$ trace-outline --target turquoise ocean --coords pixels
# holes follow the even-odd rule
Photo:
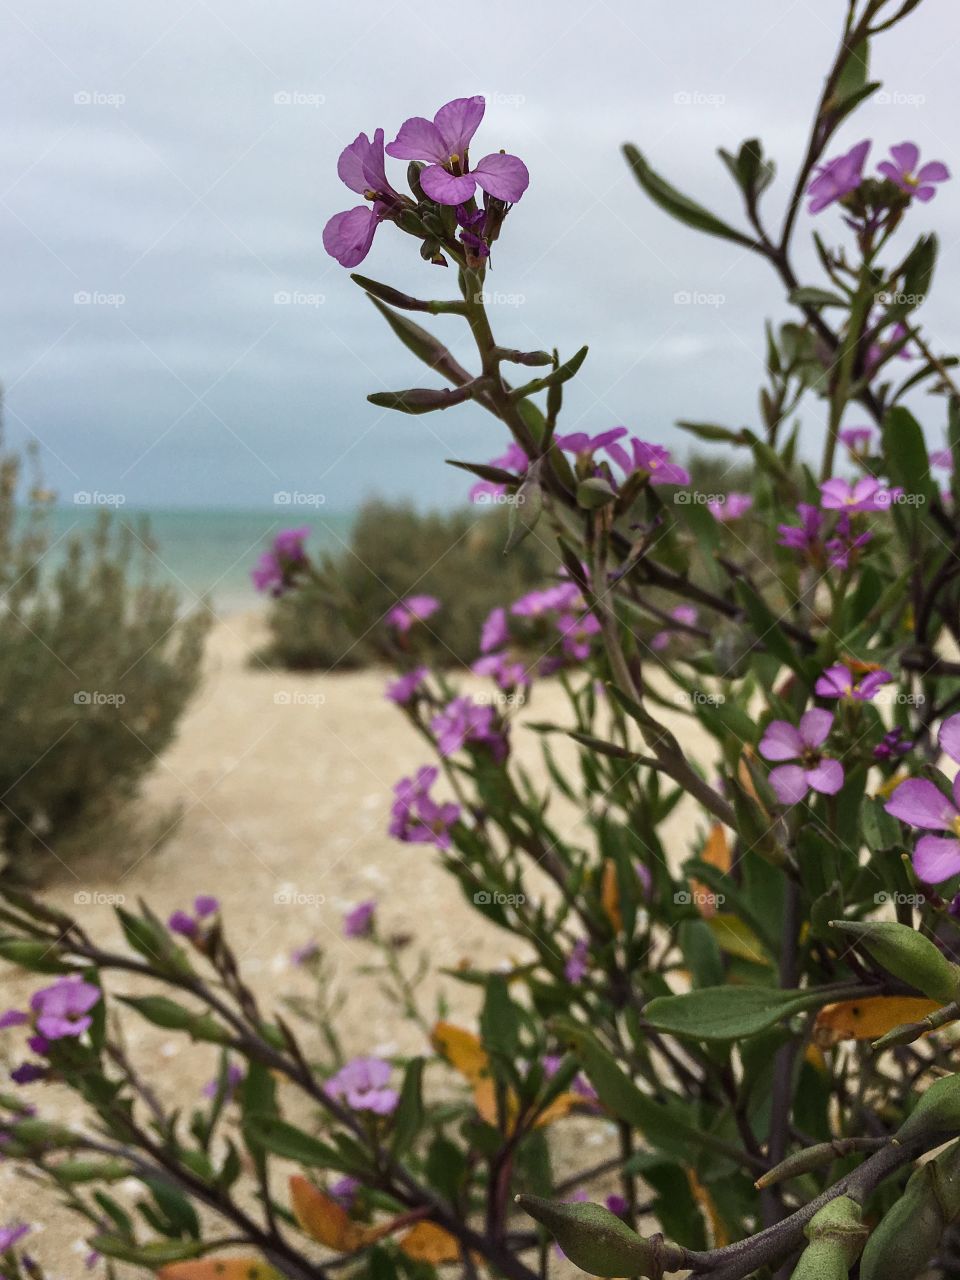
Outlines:
[[[145,553],[155,580],[171,583],[180,592],[182,607],[187,610],[206,594],[218,613],[231,613],[259,607],[263,598],[254,591],[250,579],[250,569],[279,528],[307,526],[311,531],[307,545],[309,550],[334,552],[348,541],[354,518],[353,513],[329,513],[324,510],[259,509],[255,510],[137,509],[124,506],[110,509],[117,522],[130,526],[139,535],[146,520],[155,549]],[[93,528],[103,508],[74,506],[53,508],[49,511],[51,543],[48,562],[55,565],[71,537]]]

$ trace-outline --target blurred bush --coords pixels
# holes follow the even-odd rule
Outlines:
[[[133,793],[137,782],[172,739],[178,720],[198,683],[207,618],[202,613],[179,620],[177,592],[150,580],[149,534],[105,513],[94,528],[53,545],[42,496],[36,488],[25,506],[16,507],[22,467],[18,458],[7,454],[0,459],[0,712],[4,728],[0,765],[0,856],[4,872],[22,878],[36,878],[46,856],[59,854]]]
[[[536,532],[505,557],[509,512],[503,507],[470,509],[451,513],[419,514],[412,506],[373,501],[361,508],[347,549],[322,561],[324,585],[307,583],[272,604],[268,621],[270,641],[258,657],[270,664],[292,669],[355,669],[382,659],[383,615],[404,596],[421,593],[437,597],[442,605],[418,638],[418,654],[435,665],[467,664],[478,656],[480,627],[491,609],[546,581],[557,568],[557,557]]]

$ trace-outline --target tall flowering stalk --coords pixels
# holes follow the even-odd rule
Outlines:
[[[372,395],[379,406],[415,416],[474,401],[501,425],[492,460],[458,460],[480,498],[494,494],[513,509],[507,553],[526,537],[549,538],[558,550],[555,580],[493,608],[478,634],[475,669],[461,678],[429,669],[423,643],[446,600],[411,593],[381,619],[382,650],[398,661],[384,693],[419,735],[423,755],[399,766],[388,831],[407,867],[436,858],[503,942],[501,963],[485,970],[471,958],[446,975],[481,998],[475,1026],[452,1021],[445,1000],[430,1010],[420,986],[432,963],[388,902],[355,905],[338,926],[346,945],[365,949],[364,971],[424,1035],[419,1054],[345,1053],[328,956],[314,938],[297,948],[291,980],[317,988],[289,993],[284,1015],[265,1013],[244,983],[215,899],[203,897],[168,920],[120,910],[127,949],[103,948],[73,921],[20,894],[0,906],[0,954],[43,975],[30,1005],[3,1014],[24,1092],[5,1095],[5,1154],[42,1172],[88,1222],[92,1249],[175,1280],[304,1278],[344,1265],[377,1280],[450,1266],[528,1280],[551,1274],[550,1238],[590,1276],[827,1277],[949,1276],[956,1273],[960,1091],[952,1054],[960,1007],[960,789],[950,775],[960,758],[960,574],[956,474],[945,491],[930,476],[960,452],[960,394],[916,313],[932,283],[937,241],[919,225],[949,171],[905,142],[871,168],[872,143],[835,136],[877,86],[868,77],[869,45],[917,6],[853,1],[777,230],[760,207],[776,171],[756,139],[723,156],[745,208],[737,227],[672,187],[634,146],[625,153],[642,190],[683,224],[767,261],[785,287],[791,319],[767,330],[759,422],[749,427],[684,422],[691,434],[748,460],[752,491],[716,494],[664,446],[655,423],[560,425],[565,389],[588,355],[514,349],[494,333],[483,290],[497,241],[509,232],[530,177],[521,159],[497,150],[471,160],[484,103],[470,95],[348,145],[338,172],[365,203],[330,220],[324,244],[341,264],[358,265],[381,224],[411,240],[455,296],[421,299],[364,276],[353,277],[436,383]],[[189,1119],[165,1111],[106,1016],[116,1007],[206,1046],[220,1067]],[[257,570],[263,589],[280,595],[321,579],[298,530],[288,530]],[[41,1118],[50,1080],[78,1088],[93,1118],[82,1131]],[[469,369],[410,315],[460,318],[476,349]],[[101,1188],[126,1176],[147,1187],[146,1233]],[[802,283],[795,265],[795,232],[812,217],[821,277]],[[554,1138],[573,1116],[598,1144],[567,1140],[570,1176],[556,1173]],[[929,444],[905,400],[919,386],[941,420]],[[540,689],[550,679],[567,697],[562,717],[542,719]],[[115,985],[133,972],[151,993],[129,997]],[[15,1261],[24,1224],[0,1237]],[[540,776],[523,759],[531,742],[543,752]]]

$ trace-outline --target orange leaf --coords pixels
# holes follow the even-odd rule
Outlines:
[[[292,1175],[289,1183],[293,1212],[299,1224],[311,1238],[338,1252],[345,1253],[354,1251],[366,1242],[367,1232],[358,1224],[353,1222],[343,1207],[334,1200],[325,1195],[302,1175]]]
[[[601,901],[603,908],[616,932],[620,932],[623,927],[622,914],[620,908],[620,898],[616,864],[613,860],[608,858],[604,861],[602,873],[601,892]]]
[[[535,1123],[536,1127],[542,1127],[562,1118],[578,1107],[582,1107],[587,1100],[582,1096],[573,1092],[565,1092],[558,1095],[540,1114]]]
[[[280,1272],[256,1257],[211,1257],[205,1259],[176,1262],[162,1267],[157,1274],[160,1280],[281,1280]]]
[[[475,1034],[447,1022],[439,1022],[434,1026],[431,1038],[434,1048],[457,1070],[471,1083],[475,1085],[479,1082],[490,1078],[489,1059],[487,1053],[479,1039]]]
[[[713,824],[701,853],[701,860],[725,873],[731,869],[731,853],[724,826],[718,822]],[[695,880],[691,880],[691,887],[698,910],[702,917],[709,919],[717,912],[715,896],[708,887]]]
[[[398,1241],[399,1247],[410,1259],[435,1265],[459,1261],[460,1256],[459,1244],[455,1237],[444,1229],[429,1221],[420,1221]]]
[[[940,1002],[918,997],[878,996],[826,1005],[819,1013],[814,1026],[813,1041],[819,1048],[828,1048],[844,1040],[875,1040],[902,1023],[917,1022],[941,1007]]]

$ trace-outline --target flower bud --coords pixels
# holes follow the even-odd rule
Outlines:
[[[954,1144],[935,1159],[917,1169],[908,1182],[903,1195],[889,1210],[870,1236],[861,1261],[860,1280],[883,1280],[895,1276],[900,1280],[911,1280],[923,1272],[938,1246],[945,1227],[960,1213],[960,1144]]]
[[[792,1274],[791,1280],[847,1280],[850,1268],[859,1256],[868,1232],[862,1221],[861,1206],[844,1195],[832,1200],[814,1215],[805,1228],[805,1234],[809,1242]]]
[[[924,1134],[960,1132],[960,1074],[954,1074],[936,1081],[925,1090],[914,1109],[896,1134],[897,1140],[903,1142]]]
[[[636,1234],[619,1218],[598,1204],[552,1202],[534,1196],[518,1195],[515,1200],[521,1208],[547,1228],[570,1261],[591,1275],[601,1277],[661,1277],[664,1269],[675,1270],[684,1267],[684,1251],[663,1242],[662,1237],[647,1239]]]
[[[960,990],[960,968],[948,961],[932,941],[909,926],[890,921],[832,921],[831,927],[852,936],[867,953],[889,972],[922,992],[930,998],[946,1003],[952,1001]]]

